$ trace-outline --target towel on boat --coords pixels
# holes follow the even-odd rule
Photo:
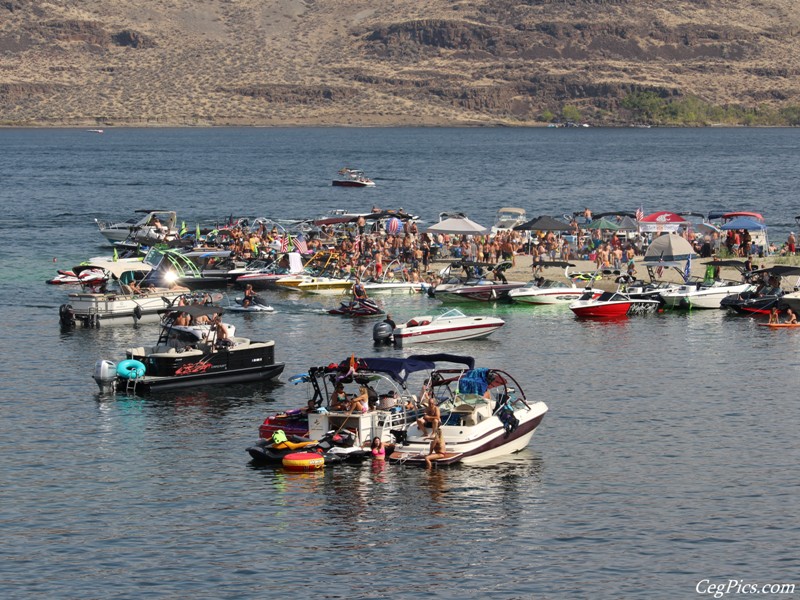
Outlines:
[[[476,368],[466,372],[459,382],[459,393],[464,394],[470,394],[483,395],[488,387],[488,377],[489,369],[485,368]]]

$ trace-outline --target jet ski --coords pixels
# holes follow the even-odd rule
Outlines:
[[[370,450],[361,448],[355,445],[355,436],[352,432],[346,431],[338,432],[330,431],[319,441],[295,435],[287,435],[282,431],[276,431],[269,440],[262,438],[247,450],[254,463],[259,465],[282,464],[283,458],[289,454],[300,452],[311,452],[320,454],[325,459],[325,465],[345,463],[358,463],[371,456]]]
[[[343,301],[339,307],[328,310],[328,314],[356,317],[376,316],[386,314],[372,299],[366,298],[364,299],[355,299],[351,301]]]
[[[227,307],[228,311],[241,312],[274,312],[274,308],[266,302],[264,298],[259,295],[256,295],[248,306],[243,305],[244,301],[244,297],[235,297],[235,303]]]

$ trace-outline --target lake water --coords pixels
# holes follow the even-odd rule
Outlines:
[[[500,206],[522,206],[531,216],[583,210],[755,210],[764,214],[773,239],[781,242],[796,223],[800,130],[255,129],[159,130],[111,129],[100,135],[78,130],[0,130],[0,230],[4,259],[0,268],[3,343],[0,347],[0,591],[4,597],[123,598],[476,598],[679,598],[695,596],[697,582],[800,583],[798,460],[800,334],[758,327],[755,320],[716,312],[673,313],[612,322],[578,321],[569,310],[497,305],[466,309],[506,318],[508,325],[487,340],[424,349],[474,355],[481,366],[501,366],[516,376],[529,396],[544,399],[551,408],[526,451],[490,464],[434,470],[392,466],[331,468],[311,475],[251,467],[246,452],[266,414],[300,405],[305,391],[288,383],[289,376],[315,365],[373,353],[370,322],[340,320],[323,312],[338,301],[270,293],[275,315],[228,315],[247,337],[274,339],[287,370],[276,385],[237,386],[148,397],[100,396],[90,374],[97,358],[119,359],[126,347],[154,339],[156,325],[112,326],[61,333],[57,313],[67,290],[42,283],[59,268],[105,252],[93,218],[127,219],[139,208],[175,209],[188,226],[229,216],[308,217],[336,209],[403,208],[432,223],[440,211],[459,210],[488,225]],[[397,320],[436,310],[436,302],[420,295],[382,298]],[[329,182],[344,164],[362,168],[378,182],[374,190],[337,189]],[[381,349],[386,356],[417,352]]]

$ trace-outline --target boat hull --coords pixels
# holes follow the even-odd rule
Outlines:
[[[375,187],[375,182],[365,182],[353,180],[332,180],[332,186],[343,187],[361,188],[368,187]]]
[[[118,391],[138,393],[156,392],[212,385],[259,382],[273,379],[281,374],[285,366],[282,362],[275,364],[229,370],[213,371],[203,373],[160,377],[156,376],[147,376],[134,380],[118,379],[116,385]]]
[[[485,338],[504,325],[504,321],[491,319],[491,321],[467,324],[446,324],[417,327],[403,327],[395,329],[394,336],[395,344],[401,347],[418,343],[449,342]]]
[[[186,292],[184,290],[180,292],[156,292],[147,295],[135,296],[119,294],[77,292],[68,294],[68,307],[76,321],[80,321],[87,326],[106,321],[112,322],[132,320],[137,321],[146,317],[157,317],[158,311],[168,307],[170,303]]]
[[[569,304],[581,298],[584,294],[586,290],[577,290],[573,291],[567,290],[557,292],[542,293],[526,294],[510,294],[512,301],[516,302],[539,305]]]

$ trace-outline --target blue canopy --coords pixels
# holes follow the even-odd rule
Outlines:
[[[375,357],[358,359],[359,367],[388,374],[396,381],[404,384],[411,373],[425,370],[429,371],[436,368],[436,362],[451,362],[465,365],[469,370],[475,366],[473,357],[460,356],[442,353],[443,354],[412,355],[406,358]],[[349,358],[340,364],[340,368],[346,369],[349,364]]]
[[[738,230],[742,229],[747,230],[764,230],[768,227],[764,224],[746,217],[738,217],[721,226],[721,230]]]

